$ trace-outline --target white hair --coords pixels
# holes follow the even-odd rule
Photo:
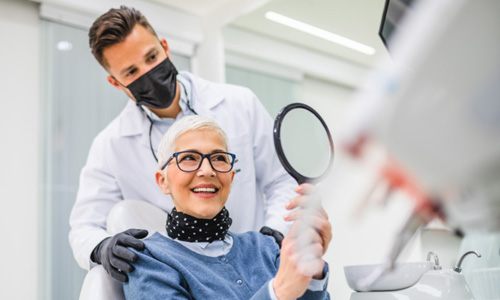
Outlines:
[[[227,149],[227,136],[220,126],[212,119],[208,117],[196,115],[191,115],[182,118],[174,122],[161,139],[157,152],[159,168],[169,159],[174,152],[175,148],[175,143],[179,137],[185,133],[196,130],[205,129],[213,130],[220,135],[223,140],[225,146]]]

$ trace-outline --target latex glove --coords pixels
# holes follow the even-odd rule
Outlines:
[[[138,239],[145,238],[148,234],[148,230],[138,229],[129,229],[127,230],[105,239],[98,244],[94,249],[90,258],[95,262],[101,264],[107,272],[109,274],[115,279],[121,282],[126,282],[128,278],[127,274],[134,270],[132,263],[137,260],[137,255],[126,247],[131,247],[137,250],[141,251],[145,248],[144,242]]]
[[[284,237],[284,235],[279,231],[266,226],[263,226],[260,230],[259,232],[262,234],[267,235],[273,237],[281,249],[281,247],[282,241]]]

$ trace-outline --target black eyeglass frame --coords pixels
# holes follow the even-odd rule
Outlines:
[[[192,150],[183,150],[185,151],[174,152],[170,158],[161,166],[160,170],[164,170],[167,165],[175,158],[176,164],[179,169],[180,170],[187,173],[195,172],[199,170],[200,169],[204,159],[207,158],[208,161],[210,165],[213,170],[219,173],[226,173],[230,172],[233,168],[236,161],[236,155],[232,153],[221,151],[214,152],[212,153],[204,154],[198,151]],[[186,171],[182,169],[179,165],[178,156],[183,153],[195,153],[201,156],[201,159],[199,164],[197,168],[193,170],[189,171]],[[229,170],[225,171],[220,171],[218,170],[214,167],[210,158],[212,155],[216,155],[217,154],[222,154],[229,155],[231,158],[230,166]]]

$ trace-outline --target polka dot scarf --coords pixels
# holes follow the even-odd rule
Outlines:
[[[225,207],[212,219],[200,219],[177,211],[175,206],[167,218],[166,229],[168,236],[173,239],[190,242],[212,242],[216,240],[223,240],[228,230],[232,223],[232,219],[229,217],[229,213]]]

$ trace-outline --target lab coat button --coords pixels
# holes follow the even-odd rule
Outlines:
[[[235,282],[239,285],[242,285],[243,281],[239,279]]]

